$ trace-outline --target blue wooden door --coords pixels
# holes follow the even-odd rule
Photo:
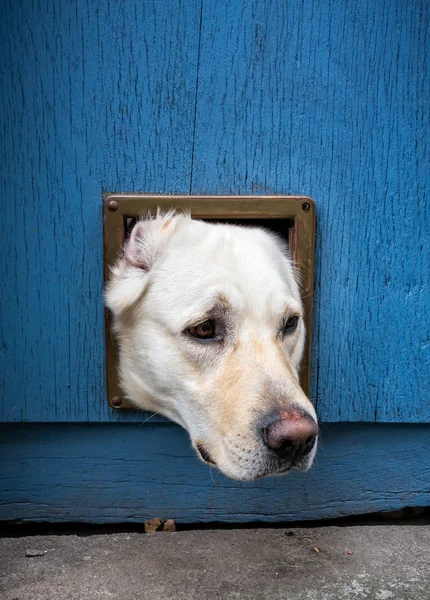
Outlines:
[[[0,407],[7,461],[5,468],[7,497],[1,517],[54,520],[136,520],[162,512],[183,520],[232,520],[319,517],[429,502],[429,386],[430,342],[428,162],[428,47],[429,5],[425,0],[381,2],[250,0],[82,1],[2,2],[1,7],[1,151],[2,211],[1,351],[2,399]],[[108,408],[105,391],[102,237],[102,193],[121,191],[170,194],[306,194],[317,203],[316,289],[312,357],[312,396],[323,424],[324,453],[312,474],[244,486],[230,483],[231,495],[212,485],[210,473],[193,458],[184,432],[155,418],[140,428],[140,413],[117,413]],[[347,491],[351,465],[367,464],[374,459],[374,475],[356,466],[357,491]],[[393,450],[390,467],[402,473],[396,482],[386,477],[388,448]],[[419,469],[419,483],[408,480],[413,469]],[[267,491],[280,500],[267,507]],[[198,500],[192,498],[193,485],[202,492]],[[238,497],[247,510],[237,511]],[[326,490],[336,486],[340,496]]]

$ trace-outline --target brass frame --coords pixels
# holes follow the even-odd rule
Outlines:
[[[289,229],[288,245],[295,264],[301,274],[301,291],[305,312],[305,321],[307,333],[305,348],[301,368],[300,380],[304,392],[309,396],[310,380],[310,354],[312,323],[314,254],[315,242],[315,203],[311,198],[303,196],[163,196],[136,194],[105,194],[103,203],[104,219],[104,272],[105,282],[109,280],[110,268],[118,258],[124,243],[125,233],[124,219],[154,212],[157,208],[166,209],[172,208],[189,211],[193,217],[202,219],[249,220],[259,219],[294,220],[294,226]],[[106,361],[107,391],[109,403],[113,408],[134,408],[130,401],[124,397],[118,383],[117,368],[117,349],[115,339],[111,331],[111,316],[106,309]]]

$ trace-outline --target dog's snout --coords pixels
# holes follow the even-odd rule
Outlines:
[[[310,415],[293,412],[289,413],[280,413],[278,418],[266,427],[263,432],[263,438],[265,443],[279,458],[290,461],[296,460],[308,454],[313,449],[318,432],[318,425]]]

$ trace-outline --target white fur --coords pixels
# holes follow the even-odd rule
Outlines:
[[[207,223],[193,220],[188,216],[170,214],[137,222],[122,257],[114,268],[106,292],[106,304],[112,312],[120,350],[120,375],[124,393],[140,408],[158,411],[185,427],[189,432],[193,445],[202,444],[223,472],[233,478],[250,479],[271,473],[267,451],[256,428],[261,418],[272,410],[288,410],[294,403],[316,419],[314,408],[298,384],[298,370],[303,351],[305,332],[302,318],[295,333],[282,339],[278,335],[283,318],[296,314],[302,316],[302,303],[290,260],[282,243],[272,234],[260,229]],[[215,301],[227,325],[224,344],[201,344],[186,333],[187,329],[203,321]],[[315,448],[308,457],[304,469],[309,467],[315,454]]]

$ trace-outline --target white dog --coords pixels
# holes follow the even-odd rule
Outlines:
[[[138,408],[159,412],[183,426],[189,432],[193,446],[204,461],[215,465],[229,477],[245,480],[286,472],[293,467],[302,470],[309,468],[316,452],[318,429],[315,410],[299,385],[298,370],[303,350],[305,335],[300,294],[285,247],[276,236],[262,229],[224,224],[210,224],[171,212],[151,219],[139,221],[132,230],[123,255],[114,269],[106,293],[107,305],[112,312],[120,351],[119,367],[122,389]]]

